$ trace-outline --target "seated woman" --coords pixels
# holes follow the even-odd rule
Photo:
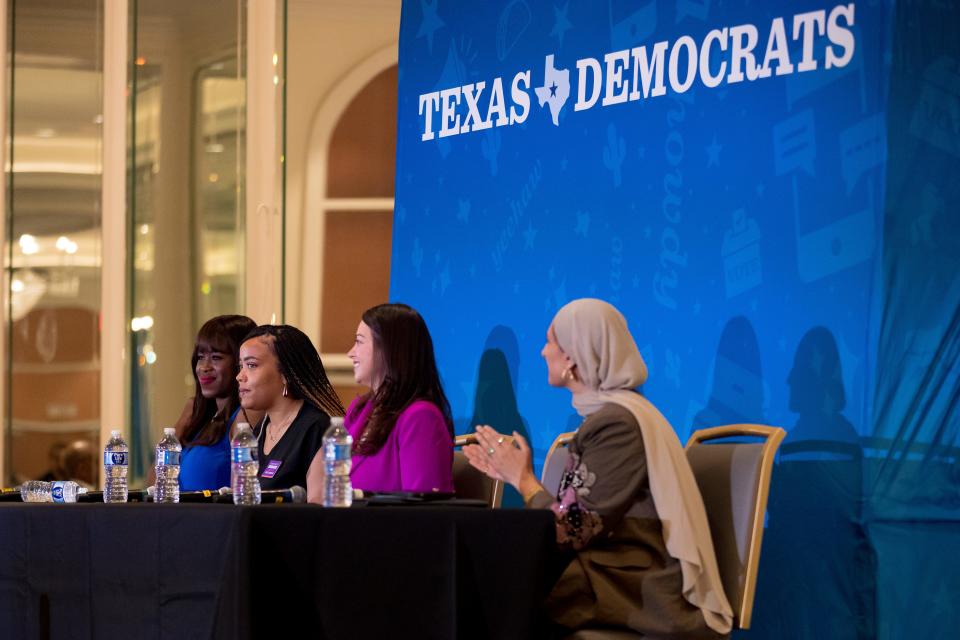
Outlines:
[[[564,306],[553,318],[541,356],[546,360],[549,384],[572,391],[572,405],[584,418],[569,448],[570,455],[556,498],[549,495],[533,474],[530,448],[520,434],[513,432],[516,447],[488,426],[477,427],[478,444],[463,449],[470,463],[490,476],[509,482],[520,492],[529,508],[551,508],[556,515],[558,544],[578,552],[554,586],[547,603],[548,613],[564,634],[583,629],[629,629],[650,638],[722,638],[731,630],[732,612],[722,589],[702,498],[673,429],[659,411],[635,389],[646,381],[647,369],[621,313],[601,300],[581,299]]]
[[[191,361],[195,386],[195,396],[188,402],[175,426],[177,436],[183,447],[180,477],[181,490],[215,490],[231,484],[230,460],[230,443],[236,423],[261,419],[261,413],[247,412],[240,407],[236,377],[239,370],[238,350],[244,338],[256,325],[250,318],[240,315],[225,315],[211,318],[199,329]]]
[[[310,501],[322,502],[323,482],[322,438],[329,425],[331,415],[342,416],[344,412],[342,405],[327,377],[318,353],[309,338],[297,328],[289,325],[262,325],[250,332],[240,347],[241,370],[237,377],[241,405],[247,410],[264,411],[265,415],[256,431],[259,448],[259,478],[262,489],[284,489],[295,485],[305,487]]]
[[[348,408],[345,423],[354,440],[351,477],[353,487],[372,492],[452,492],[453,430],[449,404],[442,387],[435,361],[432,339],[423,319],[414,309],[402,304],[384,304],[367,309],[359,324],[354,345],[348,354],[353,362],[355,381],[370,388],[370,392],[355,399]]]

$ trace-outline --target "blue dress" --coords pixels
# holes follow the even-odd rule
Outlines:
[[[230,452],[230,428],[240,410],[239,406],[232,414],[221,439],[212,445],[188,445],[184,447],[181,457],[181,466],[179,479],[181,491],[216,490],[231,484]]]

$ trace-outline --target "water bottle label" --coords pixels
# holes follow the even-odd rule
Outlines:
[[[345,461],[350,459],[351,449],[350,444],[345,443],[339,444],[335,442],[329,442],[324,444],[324,457],[325,461],[330,462]]]
[[[254,461],[255,457],[255,449],[252,447],[234,447],[232,450],[232,461],[235,463],[245,463]]]
[[[104,466],[128,466],[128,452],[104,452]]]
[[[63,486],[63,482],[58,481],[53,483],[51,492],[53,501],[57,503],[64,503]]]
[[[172,465],[180,465],[181,452],[166,450],[158,453],[157,465],[163,465],[167,466]]]

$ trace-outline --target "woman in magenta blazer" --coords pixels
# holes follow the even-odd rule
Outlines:
[[[370,388],[369,393],[358,397],[348,407],[344,423],[354,439],[351,478],[353,487],[370,492],[452,492],[453,429],[449,404],[441,385],[435,361],[432,340],[423,318],[411,307],[401,304],[382,304],[366,310],[358,327],[355,342],[348,354],[353,363],[355,381]]]

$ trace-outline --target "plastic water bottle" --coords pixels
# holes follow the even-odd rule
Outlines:
[[[231,481],[233,500],[235,504],[246,505],[261,504],[261,489],[258,476],[258,443],[248,423],[238,423],[236,434],[231,443]]]
[[[163,437],[156,447],[156,491],[154,499],[156,503],[178,503],[180,491],[179,486],[180,461],[182,448],[176,436],[174,428],[165,428]]]
[[[324,507],[348,507],[352,505],[353,495],[350,477],[351,465],[351,451],[353,440],[351,436],[344,426],[344,419],[340,417],[332,417],[330,426],[325,433],[323,439],[325,470]]]
[[[117,502],[124,503],[128,501],[128,485],[127,480],[129,460],[129,449],[119,430],[112,430],[110,439],[104,449],[104,477],[105,481],[103,495],[104,502]]]
[[[87,489],[72,481],[57,481],[53,482],[37,481],[27,481],[20,486],[21,497],[24,502],[35,502],[76,503],[78,496],[87,493]]]

